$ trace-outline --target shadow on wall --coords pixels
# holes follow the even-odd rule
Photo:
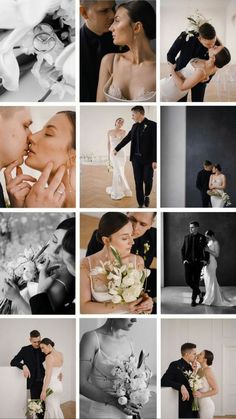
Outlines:
[[[220,246],[220,254],[217,260],[218,265],[217,274],[218,281],[221,286],[235,286],[236,258],[235,259],[236,245],[236,213],[165,213],[164,218],[164,286],[186,286],[184,275],[184,270],[181,258],[181,249],[185,235],[189,234],[189,223],[192,221],[198,221],[200,225],[199,233],[204,234],[206,230],[211,229],[215,234]]]

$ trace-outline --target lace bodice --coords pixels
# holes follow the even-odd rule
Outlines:
[[[128,99],[123,96],[121,89],[113,84],[113,79],[112,75],[111,77],[107,82],[104,88],[104,94],[107,102],[113,102],[117,101],[121,102],[125,102],[129,101],[130,102],[134,101],[134,102],[138,101],[145,102],[155,102],[156,98],[156,92],[153,91],[149,92],[145,92],[144,88],[142,86],[137,96],[136,97],[132,99]]]
[[[211,182],[214,187],[217,188],[223,185],[223,181],[224,181],[223,175],[219,175],[217,176],[212,178]]]

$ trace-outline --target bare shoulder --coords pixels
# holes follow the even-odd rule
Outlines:
[[[82,269],[89,270],[89,262],[87,257],[85,257],[81,259],[80,264],[80,268]]]
[[[144,261],[142,257],[139,255],[131,254],[131,259],[132,263],[136,264],[137,268],[139,269],[143,269],[144,265]]]
[[[206,378],[211,378],[212,377],[213,379],[214,375],[212,368],[209,367],[204,370],[204,375],[205,373]]]
[[[95,348],[99,345],[97,345],[97,340],[96,335],[94,330],[90,331],[89,331],[83,334],[81,341],[81,346],[91,348]]]
[[[113,64],[114,59],[116,54],[114,53],[111,53],[107,54],[103,57],[101,62],[101,66],[107,70],[107,71],[112,72]]]

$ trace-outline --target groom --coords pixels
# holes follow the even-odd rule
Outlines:
[[[210,177],[212,173],[212,164],[210,161],[206,160],[203,164],[203,168],[200,172],[199,170],[196,181],[196,186],[199,190],[201,194],[202,203],[202,207],[207,207],[211,206],[210,203],[210,196],[206,193],[209,189],[209,183]]]
[[[44,376],[45,374],[43,363],[45,359],[45,355],[41,352],[40,347],[41,338],[40,336],[40,332],[36,330],[30,331],[30,345],[22,347],[16,356],[11,360],[10,365],[18,368],[22,370],[24,376],[27,380],[27,388],[30,392],[31,399],[40,399],[40,395],[42,390]],[[44,413],[38,415],[38,419],[43,419]]]
[[[172,64],[176,64],[175,70],[178,71],[185,67],[192,58],[198,58],[206,60],[209,59],[208,50],[216,45],[222,45],[216,37],[216,32],[213,26],[208,23],[203,23],[199,28],[198,33],[195,34],[188,39],[187,36],[189,35],[185,32],[182,32],[175,41],[169,50],[167,54],[167,61]],[[192,102],[204,102],[204,96],[207,83],[202,81],[191,89]],[[178,101],[187,101],[187,94],[185,97]]]
[[[139,105],[132,108],[132,118],[135,123],[129,132],[124,138],[116,147],[113,152],[115,156],[119,150],[131,142],[130,156],[130,160],[132,163],[135,181],[136,192],[136,196],[139,208],[145,207],[149,207],[150,201],[149,196],[151,192],[153,183],[153,174],[156,167],[157,155],[156,157],[157,136],[156,122],[149,120],[145,117],[145,111],[143,107]]]
[[[192,343],[184,343],[181,347],[181,359],[172,362],[163,376],[161,380],[161,387],[171,387],[179,392],[179,410],[178,417],[179,419],[186,418],[198,418],[198,412],[192,410],[193,395],[187,378],[185,373],[189,371],[193,371],[192,366],[196,360],[197,351],[196,350],[196,345]]]
[[[207,245],[207,241],[204,235],[199,233],[199,223],[196,221],[191,221],[189,225],[190,234],[185,236],[183,244],[181,251],[182,255],[182,261],[184,266],[185,272],[185,280],[187,284],[192,290],[192,299],[191,306],[194,307],[197,305],[196,300],[199,295],[199,304],[203,303],[203,298],[204,296],[199,287],[201,271],[203,266],[207,264],[209,260],[209,253],[204,251],[204,250]]]

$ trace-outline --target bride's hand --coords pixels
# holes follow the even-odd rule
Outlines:
[[[46,397],[46,391],[42,391],[40,395],[40,400],[45,401]]]
[[[142,296],[142,300],[135,308],[135,314],[140,314],[144,313],[146,314],[150,314],[152,313],[153,305],[153,301],[151,297],[146,293],[145,292]]]
[[[5,279],[4,290],[4,294],[5,298],[6,298],[12,301],[16,300],[20,295],[20,291],[17,285],[10,279]]]
[[[17,165],[21,162],[18,160],[9,165],[5,170],[4,173],[6,183],[6,187],[10,202],[12,207],[24,207],[25,200],[31,189],[31,185],[27,182],[33,182],[31,183],[37,182],[35,178],[29,175],[24,175],[21,168]],[[13,179],[12,175],[12,171],[16,168],[16,175]]]
[[[208,246],[207,245],[204,249],[204,251],[210,253],[210,250]]]
[[[193,391],[193,396],[197,398],[201,398],[205,395],[203,393],[199,391],[195,391],[194,393]]]
[[[38,293],[40,293],[47,292],[47,291],[50,287],[54,281],[56,277],[56,273],[53,271],[56,271],[59,267],[59,265],[56,265],[52,267],[49,267],[50,261],[51,260],[47,259],[46,260],[42,266],[41,264],[40,270],[38,286]]]
[[[50,181],[49,180],[53,167],[53,162],[48,162],[37,182],[33,185],[25,201],[25,206],[33,208],[60,208],[63,204],[66,196],[65,191],[65,187],[62,181],[65,171],[65,166],[60,166]]]

